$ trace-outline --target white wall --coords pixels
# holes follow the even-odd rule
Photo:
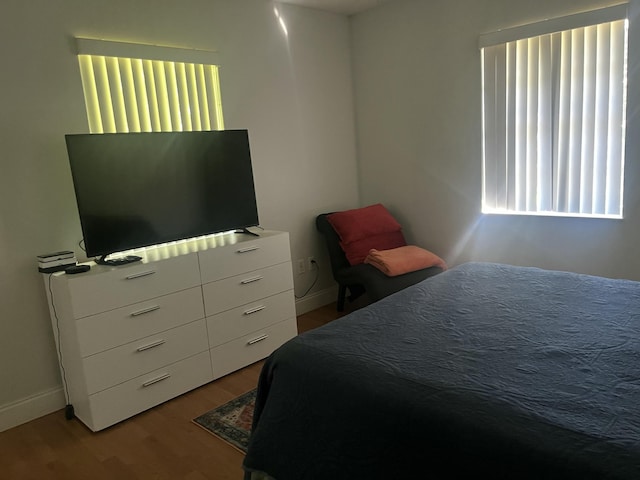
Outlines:
[[[78,244],[81,234],[64,142],[64,134],[88,132],[79,73],[72,40],[75,36],[192,47],[219,51],[222,57],[221,84],[226,127],[249,128],[261,224],[266,228],[290,231],[293,259],[315,255],[326,268],[312,294],[332,287],[325,254],[313,224],[316,213],[358,203],[349,29],[348,18],[290,6],[278,6],[289,31],[286,37],[274,15],[275,2],[264,0],[112,0],[108,2],[93,0],[11,0],[3,2],[0,18],[0,56],[4,64],[0,87],[0,356],[0,430],[62,406],[60,380],[43,283],[35,258],[37,254],[68,248],[84,259]],[[302,293],[312,281],[312,275],[294,276],[296,292]]]
[[[624,220],[567,219],[544,217],[481,216],[481,70],[478,38],[480,34],[516,25],[619,3],[619,0],[470,0],[444,1],[398,0],[354,18],[352,25],[357,134],[361,199],[363,205],[381,201],[396,213],[407,228],[409,239],[440,254],[452,265],[471,260],[503,262],[640,280],[640,258],[635,251],[640,242],[640,190],[634,186],[640,182],[640,76],[640,25],[638,21],[639,1],[632,0],[630,22],[629,90]]]

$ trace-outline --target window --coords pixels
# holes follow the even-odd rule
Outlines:
[[[505,30],[481,36],[483,92],[483,213],[496,213],[603,217],[622,218],[626,89],[626,59],[627,37],[626,4],[604,9]]]
[[[79,60],[90,132],[98,133],[169,131],[214,130],[224,130],[218,72],[214,52],[86,39],[77,39]]]

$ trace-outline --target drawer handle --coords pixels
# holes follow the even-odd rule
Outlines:
[[[266,306],[262,305],[261,305],[254,308],[249,309],[244,312],[244,315],[250,315],[258,312],[266,308]]]
[[[143,272],[136,273],[125,277],[126,280],[130,280],[139,278],[151,275],[157,273],[154,271],[145,271]]]
[[[268,338],[269,335],[268,334],[264,334],[260,336],[248,341],[247,343],[248,345],[252,345],[262,341]]]
[[[161,339],[146,345],[137,348],[137,352],[142,352],[159,346],[167,342],[165,341],[167,340]]]
[[[157,310],[161,307],[158,305],[157,305],[146,308],[133,312],[130,313],[130,316],[134,317],[137,316],[152,312],[153,311]]]
[[[241,281],[241,284],[245,285],[248,284],[261,280],[263,277],[262,275],[259,275],[254,277],[246,279]]]
[[[236,250],[236,253],[243,254],[241,253],[246,253],[257,250],[261,247],[258,246],[250,246],[246,247]]]
[[[155,378],[145,382],[142,385],[142,387],[148,387],[154,384],[167,379],[171,376],[168,372],[164,374],[159,376]]]

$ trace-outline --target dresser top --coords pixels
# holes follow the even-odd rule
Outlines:
[[[266,238],[281,235],[288,235],[287,232],[254,228],[250,230],[258,235],[229,232],[198,237],[135,249],[117,253],[114,257],[129,255],[136,255],[141,257],[141,261],[118,266],[100,265],[93,261],[81,262],[91,266],[91,274],[103,273],[112,270],[122,270],[127,267],[164,260],[189,254],[207,251],[212,249],[234,245],[250,244]],[[53,275],[64,275],[64,272],[57,272]],[[87,276],[84,274],[77,277]]]

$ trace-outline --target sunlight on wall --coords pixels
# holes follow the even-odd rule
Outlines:
[[[274,7],[274,13],[286,37],[288,37],[288,31],[284,20],[280,14],[280,13],[277,7]]]

